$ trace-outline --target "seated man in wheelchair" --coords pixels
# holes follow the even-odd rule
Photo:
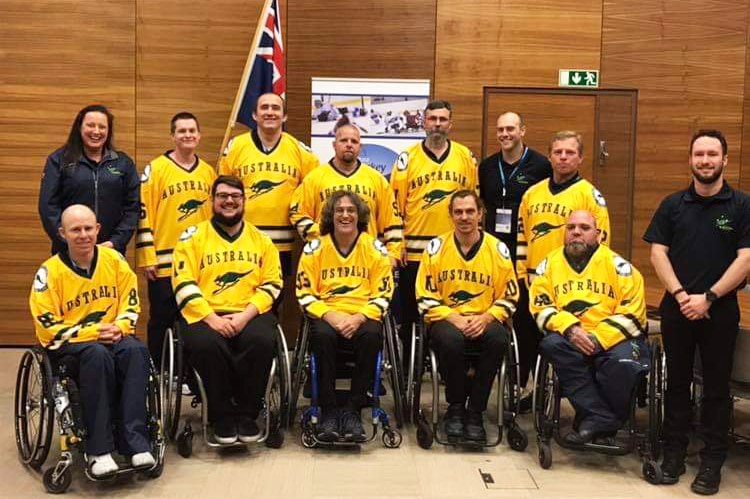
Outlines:
[[[208,418],[213,427],[216,443],[231,444],[237,441],[252,442],[260,433],[256,420],[259,415],[271,366],[276,350],[277,320],[271,311],[272,304],[281,292],[282,284],[279,254],[269,237],[251,224],[243,220],[245,196],[242,181],[235,176],[219,176],[211,188],[213,218],[188,228],[174,250],[172,283],[181,317],[180,325],[189,363],[196,369],[202,380],[207,394]]]
[[[367,391],[373,384],[378,353],[383,345],[382,320],[389,306],[393,291],[392,269],[385,246],[366,232],[370,209],[358,195],[348,191],[337,191],[327,199],[321,214],[321,237],[306,244],[300,258],[297,279],[296,294],[303,311],[311,318],[310,345],[318,364],[319,403],[323,412],[317,435],[319,441],[333,442],[341,437],[356,442],[366,441],[360,414],[367,401]],[[335,388],[337,345],[354,350],[355,364],[349,400],[344,408],[337,408]]]
[[[95,245],[100,227],[92,210],[85,205],[71,205],[62,212],[60,232],[68,247],[45,262],[36,273],[29,301],[38,340],[48,353],[53,366],[62,362],[76,370],[86,436],[85,447],[91,474],[98,479],[118,472],[118,466],[111,454],[115,449],[129,457],[134,468],[151,468],[155,463],[146,426],[146,399],[150,362],[147,347],[134,337],[135,325],[140,311],[136,277],[121,254],[105,245]],[[115,422],[118,431],[112,433]]]
[[[647,322],[643,278],[638,270],[612,250],[598,242],[599,234],[594,216],[585,209],[571,212],[565,226],[565,245],[551,252],[538,266],[530,290],[530,309],[544,337],[540,344],[540,352],[553,366],[559,380],[562,395],[568,398],[576,412],[574,430],[565,436],[566,443],[579,446],[599,437],[611,437],[628,418],[634,388],[640,377],[649,371],[649,349],[645,339]]]
[[[484,205],[473,190],[462,190],[453,194],[448,208],[455,230],[431,240],[423,253],[417,277],[416,292],[418,306],[426,322],[430,324],[430,343],[436,352],[439,371],[446,384],[446,398],[449,404],[444,420],[445,431],[449,441],[463,440],[478,442],[487,441],[482,415],[486,408],[495,375],[509,341],[509,333],[502,324],[514,314],[518,296],[518,288],[510,253],[505,244],[479,228],[484,218]],[[466,367],[464,358],[465,348],[480,350],[478,365],[470,390],[466,385]]]

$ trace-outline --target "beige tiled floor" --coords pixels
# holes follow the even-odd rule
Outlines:
[[[281,451],[256,446],[242,452],[220,453],[204,448],[196,437],[195,453],[191,459],[182,459],[172,447],[168,448],[164,475],[159,480],[145,480],[128,477],[101,484],[88,482],[78,469],[68,496],[89,496],[196,499],[201,498],[345,499],[377,498],[400,499],[429,498],[615,498],[632,499],[636,497],[660,498],[695,497],[688,488],[698,462],[695,454],[689,459],[688,473],[678,485],[657,487],[647,484],[641,477],[640,462],[634,454],[617,458],[591,454],[573,453],[553,446],[553,467],[549,470],[540,470],[536,457],[536,448],[529,418],[525,415],[519,422],[529,432],[531,443],[525,453],[511,451],[503,442],[500,447],[482,452],[475,452],[446,448],[436,445],[428,452],[419,448],[412,428],[406,428],[404,441],[400,449],[387,450],[377,441],[358,450],[308,450],[301,447],[297,428],[287,439]],[[20,350],[1,349],[0,357],[0,423],[5,438],[0,441],[0,497],[44,497],[40,476],[20,464],[16,456],[13,427],[13,391]],[[747,499],[750,495],[750,449],[734,447],[725,467],[720,497]],[[741,424],[750,432],[750,402],[742,402],[738,414]],[[494,482],[485,486],[481,472],[491,474]],[[46,466],[50,466],[57,451],[53,450]]]

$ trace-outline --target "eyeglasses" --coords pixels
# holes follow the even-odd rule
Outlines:
[[[219,199],[221,201],[225,201],[231,198],[232,200],[236,202],[241,200],[244,199],[244,194],[240,193],[222,193],[224,192],[215,194],[215,198]]]

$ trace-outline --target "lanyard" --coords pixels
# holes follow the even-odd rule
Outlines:
[[[507,191],[506,184],[506,180],[502,163],[502,153],[498,160],[500,176],[502,184],[502,197],[504,202],[506,195]],[[528,152],[528,147],[525,147],[524,151],[516,166],[508,176],[508,182],[513,178],[522,164]]]

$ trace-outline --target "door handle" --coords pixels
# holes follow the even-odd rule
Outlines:
[[[604,167],[609,157],[609,154],[607,150],[607,145],[605,140],[599,140],[599,166]]]

